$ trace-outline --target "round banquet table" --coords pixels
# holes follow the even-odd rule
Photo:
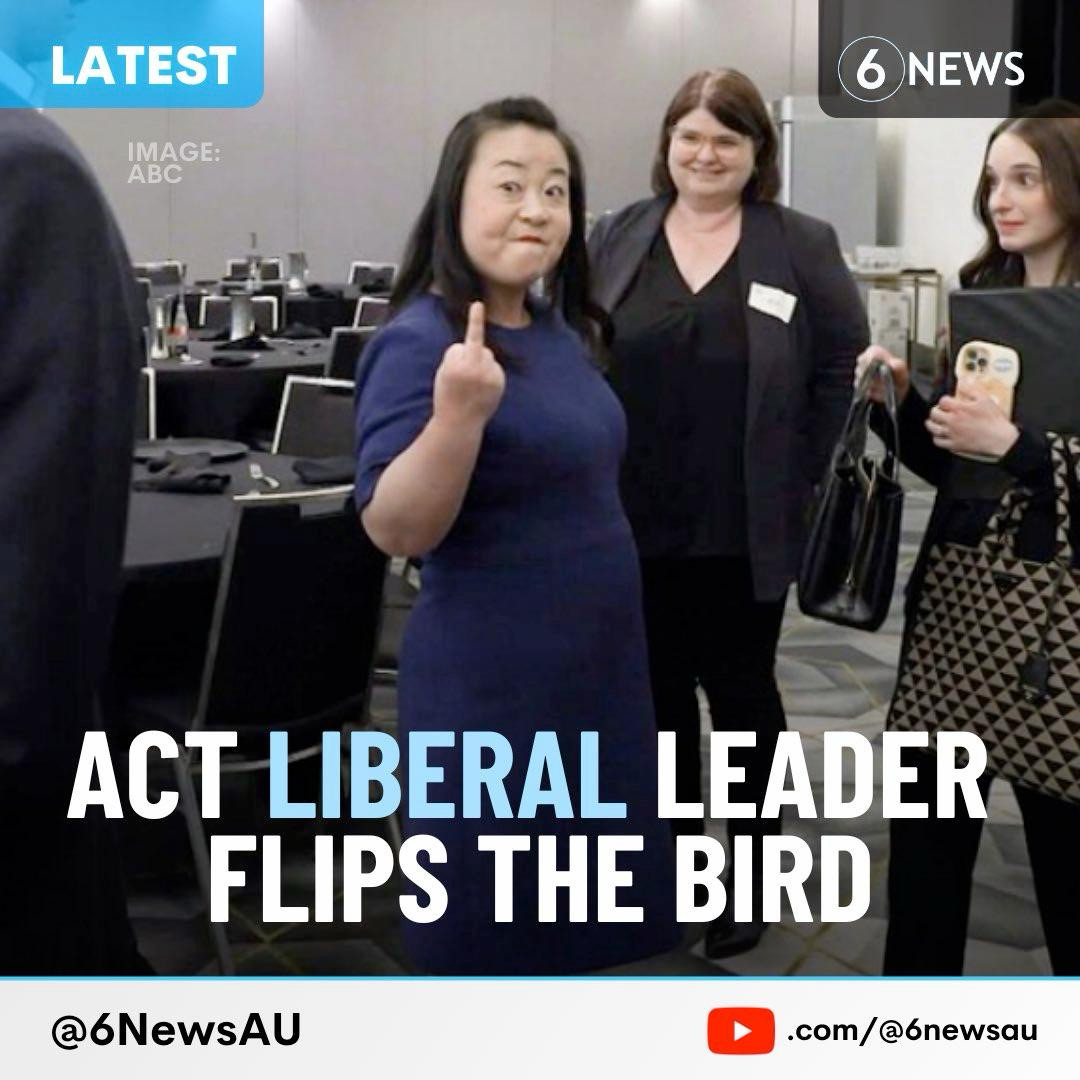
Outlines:
[[[293,470],[294,457],[252,452],[240,459],[211,464],[208,469],[230,475],[230,483],[221,494],[190,494],[131,490],[123,566],[125,584],[140,582],[168,583],[215,580],[234,513],[234,496],[256,492],[264,494],[318,491],[319,487],[303,483]],[[252,463],[259,464],[265,474],[278,480],[281,486],[273,490],[251,478],[249,469]],[[133,480],[149,475],[145,465],[135,464]]]
[[[320,339],[292,342],[276,339],[270,342],[274,350],[255,353],[220,353],[222,357],[252,356],[252,363],[242,366],[216,366],[211,362],[220,344],[203,341],[191,341],[189,348],[191,360],[164,360],[151,363],[156,374],[157,434],[159,438],[203,437],[248,442],[268,438],[274,431],[286,378],[291,374],[319,377],[324,374],[329,355],[328,341]]]
[[[230,483],[221,494],[188,494],[131,490],[123,566],[123,577],[107,673],[101,699],[110,725],[125,715],[130,696],[167,687],[188,688],[196,684],[204,661],[221,563],[235,510],[234,497],[256,491],[266,494],[321,490],[316,486],[304,484],[293,470],[294,457],[252,452],[237,460],[211,463],[210,470],[229,474]],[[281,484],[273,490],[251,478],[249,468],[254,462]],[[133,480],[149,475],[144,465],[134,465]]]

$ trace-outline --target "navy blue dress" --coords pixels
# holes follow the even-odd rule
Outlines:
[[[447,846],[448,863],[429,867],[449,892],[447,912],[434,924],[402,923],[406,944],[417,966],[435,974],[538,974],[582,971],[627,962],[676,945],[674,869],[669,824],[656,818],[656,736],[647,670],[637,555],[617,489],[626,433],[623,411],[579,339],[554,311],[540,307],[523,330],[488,326],[488,337],[513,357],[503,398],[486,428],[477,464],[460,513],[445,540],[423,560],[422,589],[406,630],[399,670],[399,738],[406,767],[410,732],[453,731],[456,747],[428,752],[429,763],[445,768],[445,782],[430,786],[427,797],[456,804],[451,819],[403,818],[406,834],[434,834]],[[364,357],[357,387],[358,433],[357,504],[368,503],[383,468],[412,443],[431,417],[433,379],[446,349],[456,338],[436,296],[414,300],[374,339]],[[534,819],[496,818],[485,795],[478,818],[462,817],[461,732],[496,731],[511,742],[515,759],[505,787],[515,816],[535,733],[556,732],[576,817],[567,819],[541,804]],[[571,923],[565,889],[559,890],[556,922],[538,920],[537,853],[539,835],[555,835],[559,870],[569,866],[569,836],[588,836],[588,920]],[[634,884],[617,891],[618,905],[643,907],[643,922],[606,924],[597,920],[595,836],[604,834],[641,835],[644,850],[618,854],[618,869],[632,871]],[[513,922],[495,922],[493,854],[476,850],[478,835],[529,835],[533,850],[515,856]],[[599,732],[599,800],[627,803],[625,819],[580,818],[579,748],[581,731]]]

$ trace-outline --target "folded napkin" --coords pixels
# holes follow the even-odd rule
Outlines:
[[[235,368],[249,366],[255,362],[257,356],[247,353],[223,352],[219,350],[211,354],[210,364],[215,367]]]
[[[266,339],[257,332],[232,341],[227,340],[217,348],[217,352],[228,350],[233,351],[275,351]]]
[[[326,457],[320,458],[297,459],[293,464],[294,471],[305,484],[318,485],[341,484],[353,482],[355,475],[355,460],[351,457]]]
[[[277,337],[289,340],[323,339],[326,335],[318,328],[297,322],[289,324],[278,331]]]
[[[147,465],[148,477],[134,481],[133,488],[137,491],[162,492],[197,494],[221,494],[230,483],[230,474],[213,471],[210,467],[212,460],[210,454],[176,454],[168,450],[161,458],[150,461]]]

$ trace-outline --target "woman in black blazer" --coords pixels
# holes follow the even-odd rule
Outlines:
[[[733,70],[697,72],[680,87],[664,117],[651,179],[655,196],[599,220],[590,239],[596,296],[615,322],[612,380],[628,414],[629,438],[622,480],[623,497],[641,554],[653,695],[659,728],[677,733],[676,792],[681,801],[701,801],[699,684],[705,693],[715,730],[755,732],[756,746],[730,755],[747,773],[730,798],[760,805],[778,733],[787,727],[773,669],[786,592],[798,569],[812,497],[847,411],[852,361],[868,342],[866,316],[830,225],[774,204],[779,186],[777,138],[761,96],[749,78]],[[720,958],[753,947],[763,932],[756,873],[754,923],[735,924],[727,911],[707,930],[706,952]],[[728,835],[777,833],[780,821],[729,821]],[[759,842],[755,843],[754,866],[761,865]],[[701,828],[690,818],[675,827]]]

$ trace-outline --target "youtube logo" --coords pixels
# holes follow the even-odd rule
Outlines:
[[[771,1009],[756,1007],[725,1007],[711,1010],[708,1016],[707,1036],[709,1049],[715,1054],[734,1055],[749,1055],[770,1053],[774,1048],[775,1038],[775,1018]]]

